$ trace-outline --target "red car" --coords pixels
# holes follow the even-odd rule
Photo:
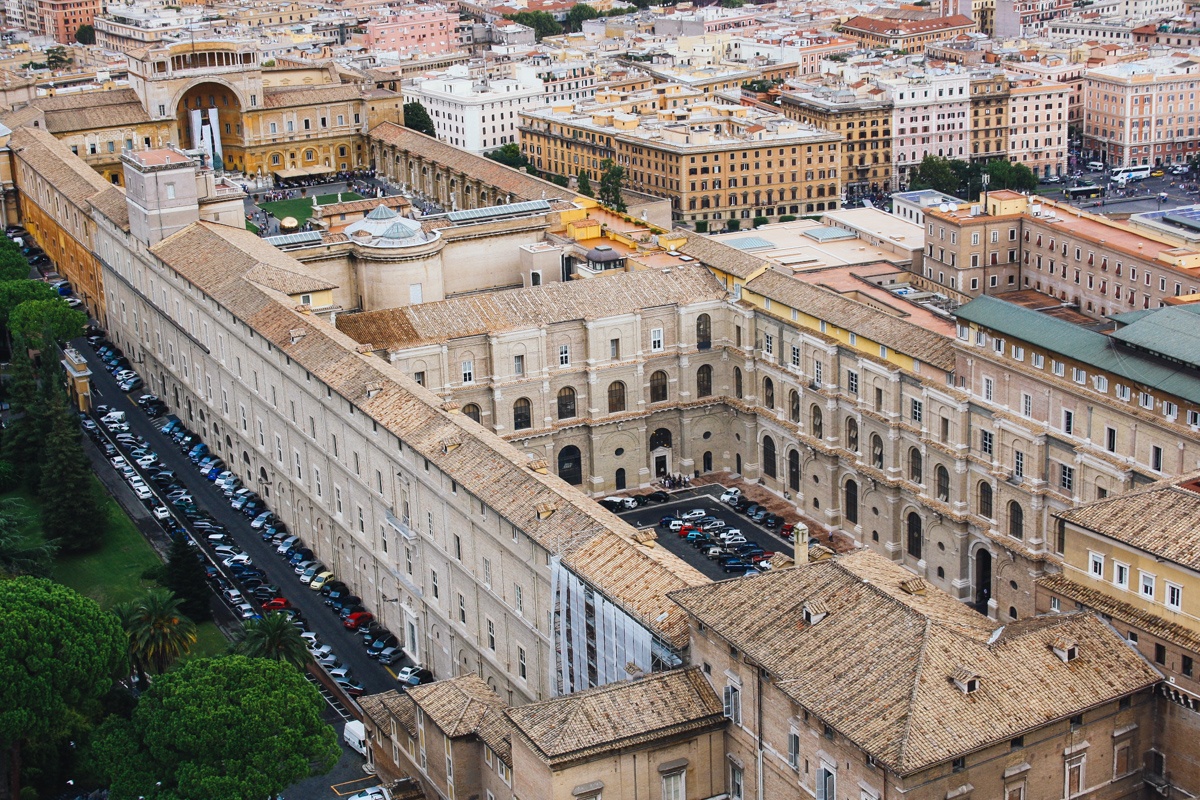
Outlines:
[[[290,601],[282,597],[276,597],[263,604],[263,611],[279,611],[288,609],[292,607]]]
[[[677,534],[682,538],[686,538],[687,534],[690,532],[697,530],[696,526],[690,523],[686,523],[681,526]]]
[[[771,559],[775,554],[774,552],[769,551],[757,554],[751,557],[751,562],[754,563],[759,563],[759,562]]]
[[[343,623],[345,628],[352,630],[356,630],[374,620],[373,613],[363,611],[351,614]]]

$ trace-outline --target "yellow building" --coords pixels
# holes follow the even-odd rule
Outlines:
[[[787,118],[747,107],[691,102],[674,103],[669,95],[652,92],[624,98],[621,102],[578,107],[567,104],[521,112],[521,147],[537,169],[570,177],[585,173],[596,188],[606,159],[624,168],[624,188],[670,199],[674,218],[709,228],[737,227],[745,220],[811,213],[838,208],[841,198],[840,135],[805,126]]]

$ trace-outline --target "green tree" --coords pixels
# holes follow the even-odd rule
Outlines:
[[[87,316],[83,312],[73,309],[60,298],[48,300],[32,300],[24,302],[14,308],[9,317],[9,327],[15,339],[24,343],[32,349],[48,350],[55,342],[63,342],[81,335],[87,322]]]
[[[29,535],[23,530],[24,524],[23,506],[19,500],[9,498],[0,502],[0,575],[15,576],[25,574],[44,577],[48,571],[56,549],[55,545]]]
[[[604,159],[601,163],[601,177],[598,198],[600,203],[618,212],[626,211],[627,207],[623,198],[621,185],[625,174],[624,168],[616,164],[610,159]]]
[[[277,661],[233,655],[221,658],[191,660],[159,678],[140,699],[130,720],[112,716],[95,735],[91,758],[98,772],[110,780],[110,796],[210,800],[236,800],[272,796],[302,778],[326,773],[341,755],[335,732],[321,717],[324,702],[298,669]]]
[[[182,614],[179,600],[169,589],[155,588],[149,590],[141,597],[127,622],[126,630],[129,636],[131,652],[144,667],[148,667],[161,676],[172,663],[188,653],[197,640],[196,626],[193,621]]]
[[[138,612],[138,600],[128,600],[111,606],[110,611],[118,621],[124,636],[123,642],[126,654],[139,683],[144,684],[146,674],[145,667],[138,654],[134,649],[129,633],[133,626],[135,618]]]
[[[55,406],[50,413],[49,430],[44,443],[40,481],[41,516],[43,533],[49,539],[56,542],[64,551],[75,553],[93,551],[101,545],[105,530],[105,514],[82,446],[79,424],[67,393],[56,381],[49,381],[51,401]]]
[[[9,372],[8,397],[12,414],[10,424],[4,432],[2,449],[5,461],[15,466],[26,486],[35,490],[39,485],[41,470],[41,457],[47,421],[47,409],[42,402],[38,386],[37,372],[25,346],[17,346],[14,350]]]
[[[594,197],[594,191],[591,185],[588,171],[584,170],[580,170],[578,176],[577,188],[579,193],[588,197]]]
[[[602,16],[600,12],[591,6],[581,1],[571,8],[567,15],[565,22],[565,31],[573,33],[581,31],[583,22]]]
[[[212,617],[210,605],[211,592],[206,579],[203,566],[196,558],[193,550],[187,543],[186,537],[177,536],[172,539],[172,544],[163,573],[163,584],[179,598],[181,611],[188,617],[197,622],[207,621]]]
[[[951,195],[956,195],[959,190],[960,176],[955,173],[947,159],[930,155],[926,155],[910,179],[909,188],[914,190],[919,189],[930,189]]]
[[[232,652],[254,658],[263,658],[286,662],[303,670],[311,660],[307,645],[288,615],[276,612],[268,614],[262,619],[246,621],[232,647]]]
[[[418,101],[412,101],[404,104],[403,110],[405,127],[436,138],[436,129],[425,107]]]
[[[550,13],[543,11],[524,11],[509,15],[505,15],[505,18],[534,29],[536,41],[540,41],[547,36],[555,36],[562,33],[562,28]]]
[[[521,153],[519,145],[514,142],[505,144],[487,153],[487,158],[514,168],[519,168],[525,166],[527,161],[523,153]]]
[[[75,40],[80,43],[86,45],[93,45],[97,42],[94,27],[89,24],[85,24],[78,27],[75,33]]]
[[[20,797],[22,751],[28,741],[59,741],[84,729],[99,711],[99,702],[128,667],[124,636],[115,617],[101,610],[96,602],[47,579],[25,576],[0,582],[0,744],[7,754],[11,797]]]
[[[31,274],[31,267],[27,259],[11,241],[4,237],[9,246],[0,247],[0,280],[6,281],[23,279],[28,280]]]
[[[10,316],[13,310],[21,303],[32,300],[54,300],[59,298],[57,291],[46,283],[22,277],[18,279],[0,281],[0,324],[7,330]]]
[[[47,49],[45,52],[46,59],[45,63],[49,69],[54,70],[64,69],[72,63],[73,59],[65,47],[61,46],[56,46]]]
[[[727,8],[742,8],[745,4],[745,0],[721,0],[720,7]]]

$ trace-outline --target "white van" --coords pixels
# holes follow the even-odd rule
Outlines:
[[[1089,161],[1087,164],[1087,170],[1094,172],[1101,172],[1105,170],[1105,166],[1103,162],[1097,161]]]
[[[343,733],[343,740],[347,746],[364,757],[367,756],[367,743],[365,727],[363,722],[356,720],[352,720],[346,723]]]

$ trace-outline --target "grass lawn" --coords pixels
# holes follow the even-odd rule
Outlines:
[[[257,225],[249,221],[246,221],[246,229],[251,232],[257,235],[261,229]]]
[[[313,214],[313,200],[311,196],[297,199],[270,202],[259,204],[260,208],[269,212],[279,220],[289,217],[294,217],[301,227]],[[317,203],[322,206],[338,202],[339,194],[317,195]],[[340,196],[342,202],[363,199],[361,195],[353,192],[343,192]]]

